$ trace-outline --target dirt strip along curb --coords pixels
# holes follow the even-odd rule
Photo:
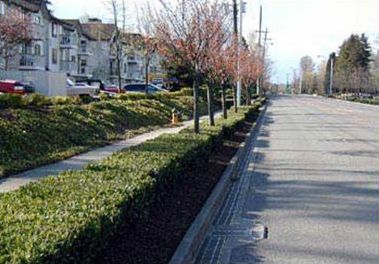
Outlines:
[[[267,101],[261,109],[259,116],[247,137],[246,141],[242,142],[236,154],[232,159],[230,164],[225,171],[203,207],[181,242],[175,252],[169,263],[170,264],[181,264],[185,263],[187,264],[194,263],[196,256],[209,227],[213,221],[219,209],[223,203],[227,194],[227,190],[231,182],[238,179],[238,173],[241,169],[242,160],[252,146],[256,139],[265,113],[267,108],[268,103]]]

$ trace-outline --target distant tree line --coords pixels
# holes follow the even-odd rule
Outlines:
[[[340,47],[338,53],[331,53],[326,62],[320,64],[316,70],[315,64],[310,56],[303,56],[300,61],[300,72],[299,76],[294,76],[293,86],[298,87],[298,91],[310,94],[314,93],[321,94],[330,94],[331,73],[333,73],[332,93],[346,93],[355,94],[364,93],[377,94],[379,91],[379,50],[373,51],[369,43],[368,38],[365,34],[352,34],[349,38],[344,41]],[[333,72],[330,70],[333,64]]]

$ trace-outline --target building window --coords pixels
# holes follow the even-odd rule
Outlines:
[[[58,50],[54,48],[53,50],[52,48],[52,64],[57,64],[58,62]]]
[[[5,6],[4,2],[0,2],[0,16],[6,15],[5,14]]]
[[[82,58],[80,65],[84,67],[87,66],[87,60],[83,59]]]
[[[71,56],[71,60],[72,62],[76,62],[76,56]]]
[[[37,56],[41,56],[41,46],[38,44],[37,43],[34,47],[34,54]]]
[[[54,23],[52,23],[52,37],[57,37],[58,31],[58,25]]]
[[[34,15],[33,18],[33,22],[38,25],[42,25],[42,18],[38,15]]]
[[[81,74],[85,74],[85,68],[81,68]]]

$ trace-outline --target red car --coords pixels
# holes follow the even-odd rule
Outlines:
[[[118,88],[117,86],[112,84],[110,85],[106,85],[102,82],[104,81],[94,79],[91,79],[87,80],[87,82],[89,85],[96,86],[101,90],[99,91],[103,93],[114,94],[123,92],[122,89]]]
[[[108,85],[110,86],[105,86],[104,91],[114,93],[121,93],[124,91],[122,90],[115,85]]]
[[[13,80],[0,80],[0,93],[8,93],[24,95],[25,94],[34,92],[34,87],[28,84]]]

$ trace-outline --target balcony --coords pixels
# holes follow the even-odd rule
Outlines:
[[[139,62],[135,56],[128,56],[127,60],[128,62],[128,64],[138,64]]]
[[[77,39],[72,36],[68,35],[61,35],[60,38],[60,48],[63,49],[77,49],[78,47],[77,43]]]
[[[38,62],[38,57],[34,55],[24,54],[22,55],[21,56],[19,70],[44,70],[44,67],[40,64]]]
[[[92,55],[91,52],[90,53],[86,44],[81,44],[78,49],[77,54],[81,56],[90,56]]]
[[[126,79],[130,81],[142,81],[143,79],[143,78],[141,74],[136,72],[132,73],[129,72],[126,76]]]
[[[60,64],[60,71],[64,71],[64,72],[72,74],[76,74],[78,70],[78,68],[76,62],[70,61],[61,61]]]

